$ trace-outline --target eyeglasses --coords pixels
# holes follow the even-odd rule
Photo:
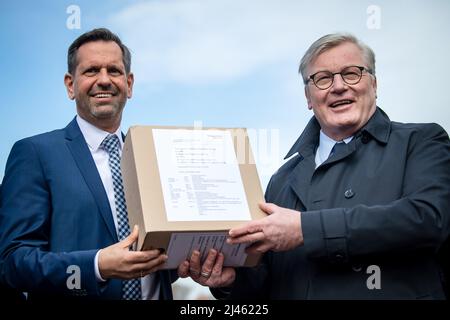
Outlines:
[[[346,84],[353,85],[359,83],[362,77],[363,71],[365,71],[372,75],[372,71],[362,66],[350,66],[345,68],[339,72],[333,73],[329,71],[320,71],[308,77],[305,83],[306,85],[312,80],[314,84],[317,88],[321,90],[325,90],[331,87],[334,81],[334,76],[338,73]]]

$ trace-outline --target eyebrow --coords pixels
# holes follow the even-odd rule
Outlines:
[[[366,69],[365,64],[349,64],[347,65],[346,65],[340,68],[341,69],[337,72],[339,72],[346,68],[354,66],[364,66]],[[326,72],[330,72],[334,73],[331,70],[327,69],[321,69],[317,71],[316,71],[310,74],[312,75],[316,73],[325,71]]]
[[[88,64],[80,66],[81,69],[83,70],[87,70],[93,68],[100,69],[104,67],[105,67],[108,69],[114,68],[116,69],[125,71],[125,67],[118,63],[119,64],[113,63],[115,64],[109,64],[105,66],[101,64],[93,63],[92,64]]]

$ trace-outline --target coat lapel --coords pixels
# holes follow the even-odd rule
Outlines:
[[[315,154],[319,141],[320,126],[316,118],[313,116],[299,138],[294,144],[284,159],[289,158],[298,152],[299,159],[297,164],[294,168],[288,178],[288,183],[306,209],[308,205],[308,191],[311,180],[316,170],[315,166]],[[390,120],[387,116],[379,107],[365,126],[355,134],[353,139],[347,144],[345,149],[331,157],[320,165],[317,170],[321,170],[333,164],[338,162],[354,153],[359,146],[366,143],[372,137],[381,143],[387,143],[391,128]],[[360,138],[365,135],[364,139]]]
[[[339,161],[345,158],[355,151],[356,149],[356,136],[353,140],[346,144],[344,149],[339,152],[335,153],[333,156],[328,158],[321,166],[323,166],[331,164]]]
[[[307,208],[308,198],[308,188],[310,184],[313,173],[314,173],[315,167],[314,157],[310,155],[305,158],[302,157],[300,161],[294,169],[290,175],[289,180],[289,184],[303,205],[304,208]]]
[[[75,119],[74,118],[66,128],[66,143],[82,175],[96,202],[100,213],[111,235],[116,242],[118,241],[110,206],[104,187],[94,161],[88,147]]]
[[[308,199],[308,187],[315,169],[315,150],[318,143],[318,139],[320,127],[315,117],[312,117],[302,134],[285,157],[285,159],[289,158],[297,151],[299,155],[299,161],[289,176],[288,181],[289,184],[305,208],[307,207]]]

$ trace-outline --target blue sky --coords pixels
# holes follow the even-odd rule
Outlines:
[[[450,131],[449,59],[450,1],[337,1],[239,0],[91,1],[15,1],[0,1],[1,74],[0,131],[2,138],[0,148],[0,178],[2,177],[8,154],[14,142],[25,137],[65,126],[75,114],[75,105],[67,97],[63,83],[63,76],[66,70],[66,49],[78,35],[95,27],[105,26],[117,33],[133,52],[132,68],[136,79],[133,98],[128,101],[123,120],[124,132],[130,125],[192,125],[196,122],[211,127],[248,127],[254,135],[252,142],[260,176],[264,187],[284,156],[303,129],[312,114],[307,110],[301,82],[297,72],[299,60],[312,41],[327,33],[339,31],[351,32],[371,46],[377,55],[378,103],[394,120],[408,122],[437,122]],[[80,29],[68,29],[66,23],[70,15],[66,11],[71,4],[80,7]]]

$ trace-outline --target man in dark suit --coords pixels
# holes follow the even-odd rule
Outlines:
[[[171,299],[171,275],[166,271],[158,271],[167,258],[157,250],[138,252],[130,250],[139,235],[136,226],[130,234],[119,165],[123,138],[120,128],[122,113],[127,99],[131,98],[134,77],[130,70],[131,56],[128,49],[115,34],[106,29],[95,29],[82,35],[73,42],[68,51],[68,71],[64,79],[69,98],[76,101],[77,116],[64,128],[18,141],[13,147],[8,159],[2,187],[0,217],[0,280],[8,287],[27,292],[30,298],[42,298],[49,295],[115,299]]]
[[[318,39],[308,50],[302,59],[299,70],[304,81],[308,107],[315,113],[304,131],[287,155],[290,159],[272,176],[266,191],[266,203],[259,206],[270,215],[260,220],[248,222],[230,231],[229,243],[249,243],[248,252],[267,252],[258,267],[249,269],[222,268],[223,256],[212,250],[204,263],[196,253],[178,269],[180,277],[190,276],[199,283],[210,286],[215,297],[244,298],[300,299],[444,299],[443,274],[437,259],[437,254],[450,233],[450,143],[447,133],[437,124],[406,124],[390,121],[388,117],[376,104],[375,55],[371,49],[353,36],[345,34],[331,34]]]

